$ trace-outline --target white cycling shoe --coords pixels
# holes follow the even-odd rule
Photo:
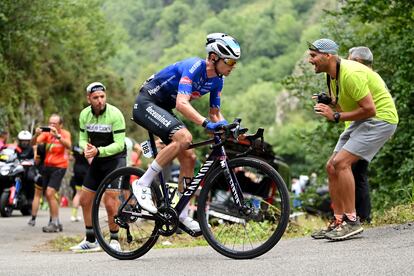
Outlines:
[[[151,213],[157,213],[157,209],[152,198],[152,195],[151,188],[149,187],[142,186],[138,184],[138,181],[134,181],[132,185],[133,193],[135,196],[140,206],[145,210]]]
[[[180,222],[186,226],[186,227],[195,232],[197,232],[201,231],[199,224],[197,221],[188,216],[184,218],[179,218]]]

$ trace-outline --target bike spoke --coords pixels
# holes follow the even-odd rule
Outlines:
[[[119,259],[134,259],[144,254],[153,246],[159,235],[155,217],[150,213],[141,210],[135,198],[132,194],[131,183],[130,179],[134,179],[141,176],[143,172],[139,170],[131,168],[122,168],[110,173],[100,186],[97,192],[93,207],[93,227],[100,245],[109,255]]]
[[[286,228],[289,215],[289,202],[287,190],[283,181],[273,168],[256,160],[250,159],[241,159],[229,161],[229,167],[236,177],[243,195],[242,208],[235,204],[230,186],[226,184],[224,174],[219,168],[211,174],[201,192],[199,200],[199,213],[200,226],[204,228],[211,224],[211,229],[205,232],[205,236],[210,245],[222,254],[234,258],[251,258],[262,254],[271,249],[278,241]]]

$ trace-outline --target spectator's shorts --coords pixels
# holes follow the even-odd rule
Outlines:
[[[95,193],[103,179],[110,173],[116,169],[126,166],[126,157],[117,157],[119,158],[108,159],[94,158],[88,171],[85,177],[82,188],[91,191]],[[111,184],[114,189],[120,189],[122,181],[119,183],[113,183]]]
[[[86,172],[84,173],[73,173],[75,174],[71,177],[70,184],[71,189],[72,187],[73,195],[75,195],[77,191],[81,190],[81,188],[84,182],[84,177],[85,179]]]
[[[37,189],[41,189],[45,190],[48,187],[54,188],[57,191],[59,191],[62,181],[63,178],[66,172],[66,168],[52,167],[44,166],[41,175],[42,173],[42,187],[39,187],[37,184],[35,185]]]
[[[336,153],[343,149],[369,162],[371,161],[376,154],[385,143],[394,133],[396,131],[397,125],[388,123],[387,122],[373,119],[369,119],[365,120],[352,122],[348,128],[341,134],[334,150]]]

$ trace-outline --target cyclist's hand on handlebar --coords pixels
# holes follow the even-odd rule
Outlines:
[[[206,129],[210,131],[214,131],[218,129],[220,127],[224,125],[228,125],[228,122],[225,120],[220,120],[222,121],[214,122],[208,122],[206,126],[205,127]]]

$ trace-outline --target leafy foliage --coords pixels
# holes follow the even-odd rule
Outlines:
[[[44,122],[51,113],[56,112],[66,117],[66,127],[77,132],[77,116],[85,102],[84,90],[86,85],[97,77],[108,74],[109,70],[104,68],[105,61],[114,53],[114,46],[111,37],[111,32],[102,13],[99,9],[97,1],[48,1],[40,0],[29,4],[27,1],[1,1],[0,6],[0,80],[0,89],[5,92],[0,94],[0,101],[5,114],[4,125],[0,127],[8,127],[13,134],[22,129],[28,129],[32,123]],[[94,16],[89,16],[92,9]]]
[[[397,131],[392,139],[383,147],[370,166],[370,183],[373,190],[374,209],[382,209],[402,203],[408,203],[413,202],[414,180],[413,176],[414,162],[413,118],[414,91],[411,84],[414,79],[414,74],[412,57],[414,56],[414,34],[411,29],[414,22],[414,5],[413,1],[371,0],[366,1],[358,0],[347,1],[337,12],[328,12],[323,36],[333,38],[340,46],[341,53],[346,56],[349,48],[360,45],[368,46],[374,53],[374,68],[383,78],[387,84],[395,100],[400,119]],[[318,146],[318,149],[330,148],[336,139],[337,133],[341,129],[319,125],[315,130],[310,132],[304,142],[309,145],[311,141]],[[285,82],[289,88],[293,89],[293,94],[299,97],[306,93],[309,94],[319,90],[309,85],[312,81],[304,69],[299,77],[287,78]],[[322,164],[319,158],[324,151],[314,152],[310,148],[309,157],[318,164]],[[302,88],[305,93],[297,92]],[[323,88],[323,84],[317,87]]]

